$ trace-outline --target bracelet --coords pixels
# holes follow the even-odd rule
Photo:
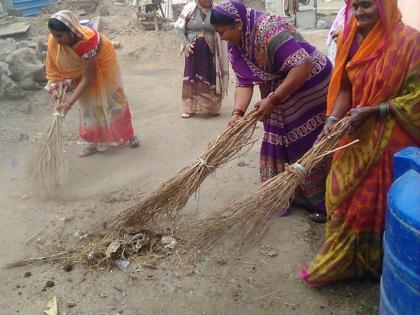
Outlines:
[[[238,116],[243,117],[245,115],[245,111],[237,109],[235,110],[233,110],[232,115],[232,116],[236,115],[240,115]]]
[[[382,103],[379,105],[380,113],[380,118],[384,118],[388,116],[389,112],[389,105],[386,103]]]
[[[331,115],[326,117],[326,123],[327,121],[336,122],[340,120],[335,116]]]
[[[275,99],[275,94],[276,93],[272,92],[268,94],[268,97],[267,97],[270,103],[275,106],[275,104],[276,106],[278,102],[273,101],[272,98],[274,97]]]

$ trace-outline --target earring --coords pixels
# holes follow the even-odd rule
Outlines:
[[[241,26],[240,28],[237,29],[242,30]]]

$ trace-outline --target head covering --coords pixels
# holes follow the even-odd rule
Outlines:
[[[58,12],[50,17],[58,20],[67,26],[71,31],[73,33],[78,37],[86,40],[88,39],[96,33],[89,28],[89,27],[81,25],[78,20],[76,16],[73,12],[67,10],[63,10]]]
[[[282,30],[286,29],[292,32],[297,32],[285,19],[277,15],[264,14],[252,8],[246,7],[243,3],[235,1],[225,1],[215,6],[214,11],[242,22],[242,36],[241,43],[238,45],[228,42],[229,57],[234,71],[237,77],[237,86],[249,86],[256,85],[279,78],[277,75],[265,71],[265,63],[267,56],[266,52],[268,44],[271,38],[276,35]]]
[[[362,66],[358,69],[360,78],[366,77],[364,72],[369,68],[362,65],[368,62],[376,62],[381,59],[384,52],[389,43],[390,34],[401,21],[401,14],[398,8],[397,0],[376,0],[376,4],[379,12],[379,19],[375,26],[370,31],[368,35],[358,49],[356,54],[349,60],[349,55],[358,30],[357,21],[355,16],[349,18],[349,14],[353,0],[347,0],[346,9],[346,19],[344,31],[338,41],[338,53],[336,61],[336,66],[333,73],[328,95],[327,113],[331,113],[336,99],[341,88],[341,80],[347,65],[354,68],[357,64]],[[373,104],[364,104],[368,106]]]
[[[251,33],[254,28],[255,23],[258,18],[264,14],[252,8],[247,8],[243,3],[235,1],[227,1],[221,3],[214,8],[215,11],[232,18],[236,20],[241,20],[242,24],[242,38],[240,46],[240,50],[249,58],[251,58],[252,50],[252,46],[250,42]]]

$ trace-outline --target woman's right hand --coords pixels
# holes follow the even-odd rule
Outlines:
[[[194,54],[194,45],[193,43],[190,43],[186,44],[185,48],[186,52],[190,55]]]
[[[234,113],[231,118],[228,124],[228,127],[231,128],[235,126],[243,117],[237,113]]]

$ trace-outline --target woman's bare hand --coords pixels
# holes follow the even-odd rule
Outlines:
[[[193,43],[190,43],[186,44],[185,48],[186,52],[190,55],[194,54],[194,45]]]
[[[350,118],[348,122],[348,126],[350,129],[350,134],[352,134],[357,131],[364,122],[374,113],[375,113],[375,108],[373,107],[363,107],[359,106],[356,108],[350,109],[346,116],[350,116]]]
[[[274,108],[274,106],[270,101],[268,97],[261,100],[255,104],[255,107],[259,109],[258,110],[257,112],[259,116],[259,121],[266,121],[270,116]]]
[[[243,117],[237,113],[234,113],[231,118],[228,124],[228,127],[231,128],[237,124]]]

